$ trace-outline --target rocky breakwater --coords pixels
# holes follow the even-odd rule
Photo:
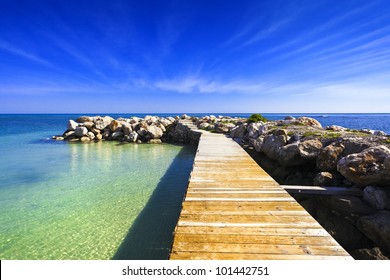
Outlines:
[[[146,116],[142,118],[135,117],[115,119],[109,116],[82,116],[74,120],[69,120],[66,131],[61,135],[52,137],[56,140],[63,140],[71,142],[81,142],[85,143],[104,140],[109,140],[133,143],[147,143],[158,144],[163,142],[186,143],[194,143],[199,139],[199,135],[192,133],[190,129],[180,123],[180,119],[190,119],[185,115],[181,116],[171,117]]]
[[[228,134],[243,146],[254,159],[275,179],[282,185],[304,185],[344,187],[360,189],[362,196],[348,195],[294,195],[297,200],[334,236],[336,240],[356,258],[361,259],[387,259],[390,255],[390,136],[381,131],[363,130],[354,130],[334,125],[323,128],[319,121],[312,118],[304,117],[296,118],[287,116],[284,120],[270,121],[260,121],[238,118],[207,116],[202,118],[193,118],[193,122],[201,129],[208,130],[212,132]]]

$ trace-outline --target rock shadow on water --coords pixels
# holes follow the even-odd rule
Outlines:
[[[155,189],[144,208],[140,213],[131,227],[112,259],[117,260],[161,260],[168,259],[173,239],[173,233],[180,214],[183,199],[187,189],[189,176],[192,169],[193,161],[197,147],[188,146],[183,148],[175,158]],[[192,156],[192,160],[188,159]]]

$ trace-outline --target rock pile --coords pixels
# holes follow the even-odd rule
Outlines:
[[[181,116],[171,117],[146,116],[143,118],[136,117],[115,119],[109,116],[82,116],[74,120],[68,120],[67,130],[61,135],[52,137],[57,140],[63,140],[71,142],[81,142],[86,143],[103,140],[109,140],[133,143],[145,143],[158,144],[164,142],[187,143],[196,143],[199,139],[200,134],[193,131],[178,121],[181,120],[192,120],[186,115]]]

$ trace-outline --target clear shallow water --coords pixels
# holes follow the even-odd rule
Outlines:
[[[0,137],[0,248],[0,259],[162,259],[167,258],[171,244],[173,230],[179,214],[182,198],[185,192],[194,157],[195,148],[190,146],[120,144],[112,142],[103,142],[88,144],[73,144],[48,140],[47,138],[64,130],[68,116],[0,116],[1,128],[3,132]]]

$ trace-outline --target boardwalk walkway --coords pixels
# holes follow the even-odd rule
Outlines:
[[[204,132],[201,136],[180,218],[176,227],[173,246],[170,259],[273,259],[278,260],[303,259],[352,259],[346,251],[276,182],[233,140],[223,135]]]

